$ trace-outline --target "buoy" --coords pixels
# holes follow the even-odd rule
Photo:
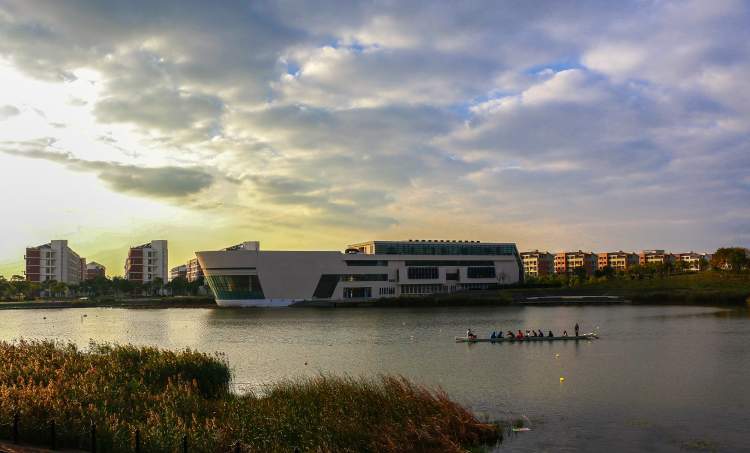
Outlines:
[[[555,358],[559,358],[560,356],[560,355],[558,352],[556,355],[555,353]]]
[[[559,378],[560,382],[564,382],[565,380],[565,378],[563,377],[561,377]]]

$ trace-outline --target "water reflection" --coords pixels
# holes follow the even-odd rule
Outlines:
[[[436,309],[250,310],[177,309],[159,310],[89,309],[4,311],[0,319],[0,338],[51,338],[86,345],[90,339],[225,353],[236,377],[236,388],[263,391],[266,384],[290,377],[326,373],[373,376],[379,373],[397,373],[440,388],[487,418],[511,420],[526,415],[534,427],[529,433],[509,434],[502,451],[581,451],[620,450],[679,451],[692,445],[716,445],[718,450],[740,450],[749,441],[744,424],[750,399],[743,390],[750,372],[750,326],[748,309],[733,310],[704,307],[655,307],[639,306],[569,307],[453,307]],[[497,330],[538,329],[570,332],[577,321],[585,332],[601,327],[601,341],[539,343],[457,344],[452,339],[470,327],[483,337]]]

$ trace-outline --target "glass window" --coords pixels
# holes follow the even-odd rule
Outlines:
[[[408,267],[407,270],[408,279],[438,279],[439,275],[438,268],[436,267]]]
[[[345,299],[352,298],[368,298],[372,297],[371,292],[371,287],[363,287],[359,288],[344,288],[343,292],[343,296]]]
[[[213,275],[211,276],[206,276],[206,280],[217,299],[226,300],[257,299],[263,299],[265,298],[257,275]]]
[[[495,266],[491,267],[469,267],[467,270],[467,274],[468,278],[496,278]]]

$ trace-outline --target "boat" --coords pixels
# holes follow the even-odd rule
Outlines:
[[[599,338],[598,334],[594,332],[576,336],[531,337],[533,336],[525,337],[521,339],[512,339],[508,337],[490,338],[479,338],[455,337],[455,341],[458,343],[477,343],[481,342],[496,343],[508,342],[511,343],[533,342],[556,341],[587,340],[593,340]]]

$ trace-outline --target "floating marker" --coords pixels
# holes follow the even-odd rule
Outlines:
[[[565,380],[565,378],[564,377],[560,377],[559,380],[560,382],[564,382]]]
[[[560,355],[558,352],[556,355],[555,353],[555,358],[559,358],[560,356]]]

